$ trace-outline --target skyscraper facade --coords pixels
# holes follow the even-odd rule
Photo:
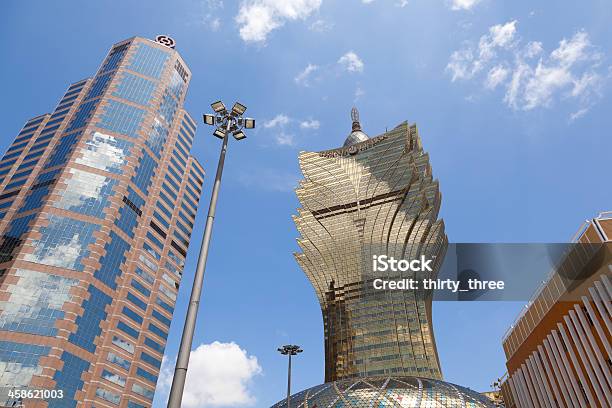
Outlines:
[[[447,245],[443,221],[437,218],[441,200],[438,183],[433,178],[428,156],[424,151],[416,127],[405,122],[395,128],[371,139],[362,131],[358,111],[352,110],[352,131],[346,139],[343,147],[320,152],[301,152],[299,159],[304,177],[296,191],[302,207],[294,218],[300,237],[298,241],[301,251],[295,257],[315,289],[323,313],[325,354],[325,383],[300,392],[291,397],[291,406],[296,408],[341,406],[362,407],[492,407],[488,398],[463,387],[443,381],[432,326],[431,298],[418,291],[410,290],[377,290],[373,288],[372,255],[393,256],[397,259],[414,259],[424,256],[433,260],[432,271],[418,277],[435,279],[444,257]],[[287,408],[287,400],[281,400],[274,408]],[[401,277],[385,272],[384,277]]]
[[[504,337],[503,346],[507,359],[508,377],[502,386],[506,407],[608,407],[612,405],[612,212],[604,212],[582,225],[574,238],[575,243],[543,283]]]
[[[405,122],[394,129],[370,140],[361,129],[357,112],[354,108],[352,130],[342,148],[321,152],[302,152],[299,159],[304,178],[296,191],[302,206],[294,220],[301,236],[298,243],[303,252],[294,255],[315,288],[323,313],[325,335],[326,381],[373,375],[415,375],[437,379],[442,378],[431,322],[431,299],[418,298],[413,291],[377,291],[372,288],[371,259],[382,251],[399,259],[417,256],[424,253],[442,261],[447,242],[443,221],[438,219],[441,197],[438,184],[433,178],[427,153],[423,151],[416,127]],[[437,267],[430,276],[435,279]]]
[[[52,113],[28,119],[0,162],[0,386],[4,392],[0,404],[10,405],[22,399],[26,407],[150,407],[155,388],[198,205],[205,172],[190,152],[197,125],[183,108],[191,73],[168,37],[160,36],[156,41],[135,37],[113,45],[94,77],[71,84]],[[7,396],[7,391],[50,389],[47,393]]]

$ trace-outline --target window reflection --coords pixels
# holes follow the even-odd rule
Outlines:
[[[77,163],[118,174],[121,174],[127,158],[134,143],[99,132],[94,132],[91,139],[86,142],[86,147],[81,150],[82,157],[76,158]]]
[[[56,207],[74,211],[83,214],[93,216],[100,218],[104,218],[103,210],[108,206],[108,199],[113,193],[113,188],[118,182],[117,180],[100,175],[76,169],[70,169],[71,178],[66,181],[67,188],[60,193],[61,197],[54,205]]]
[[[24,259],[32,262],[82,271],[84,266],[80,261],[90,253],[88,245],[94,242],[93,232],[99,230],[100,226],[94,224],[66,217],[55,215],[48,215],[49,225],[44,227],[40,227],[41,238],[32,242],[34,249],[33,253],[25,255]]]
[[[65,302],[73,299],[69,292],[72,287],[79,281],[60,276],[23,269],[18,269],[15,274],[19,279],[17,283],[8,286],[7,291],[10,295],[9,300],[0,302],[0,329],[18,332],[36,334],[44,336],[55,336],[57,331],[55,324],[56,320],[64,318],[64,313],[61,309]]]

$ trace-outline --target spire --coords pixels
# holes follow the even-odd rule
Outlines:
[[[356,107],[353,107],[351,111],[352,125],[352,130],[345,141],[343,146],[345,147],[368,140],[368,136],[362,131],[361,125],[359,119],[359,113]]]
[[[361,131],[361,127],[359,119],[359,113],[356,107],[353,107],[351,111],[352,125],[352,131]]]

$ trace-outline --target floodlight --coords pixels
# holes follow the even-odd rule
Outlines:
[[[246,111],[247,107],[236,101],[232,108],[232,114],[235,116],[240,116]]]
[[[226,111],[226,108],[222,101],[218,101],[211,104],[212,109],[217,113],[220,113]]]
[[[249,118],[244,118],[244,127],[247,129],[251,129],[255,128],[255,119]]]
[[[204,122],[205,124],[210,125],[214,125],[215,123],[215,116],[210,114],[204,114],[203,116]]]
[[[233,132],[233,135],[236,140],[241,140],[245,138],[246,138],[246,134],[241,130],[237,130]]]
[[[215,136],[221,139],[222,139],[225,137],[226,133],[225,129],[224,129],[220,127],[218,128],[217,128],[213,134]]]

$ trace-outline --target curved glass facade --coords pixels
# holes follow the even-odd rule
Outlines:
[[[484,396],[472,390],[453,384],[437,380],[409,376],[407,377],[366,377],[354,380],[345,380],[322,384],[305,390],[291,396],[291,408],[323,408],[374,407],[378,408],[391,407],[398,408],[402,407],[419,408],[486,408],[495,406]],[[284,398],[271,408],[287,408],[287,402]]]
[[[428,157],[422,148],[416,127],[404,122],[391,131],[349,146],[321,152],[302,152],[299,159],[304,178],[296,192],[302,206],[294,220],[301,237],[297,240],[302,252],[294,255],[315,289],[323,313],[325,337],[325,381],[368,376],[411,375],[441,379],[442,375],[436,349],[431,320],[431,299],[415,295],[414,291],[373,290],[371,263],[373,255],[387,254],[399,259],[416,259],[423,254],[435,260],[427,277],[435,279],[446,249],[447,242],[443,222],[437,218],[441,200],[437,181],[433,179]],[[353,129],[360,129],[359,123],[353,122]]]

